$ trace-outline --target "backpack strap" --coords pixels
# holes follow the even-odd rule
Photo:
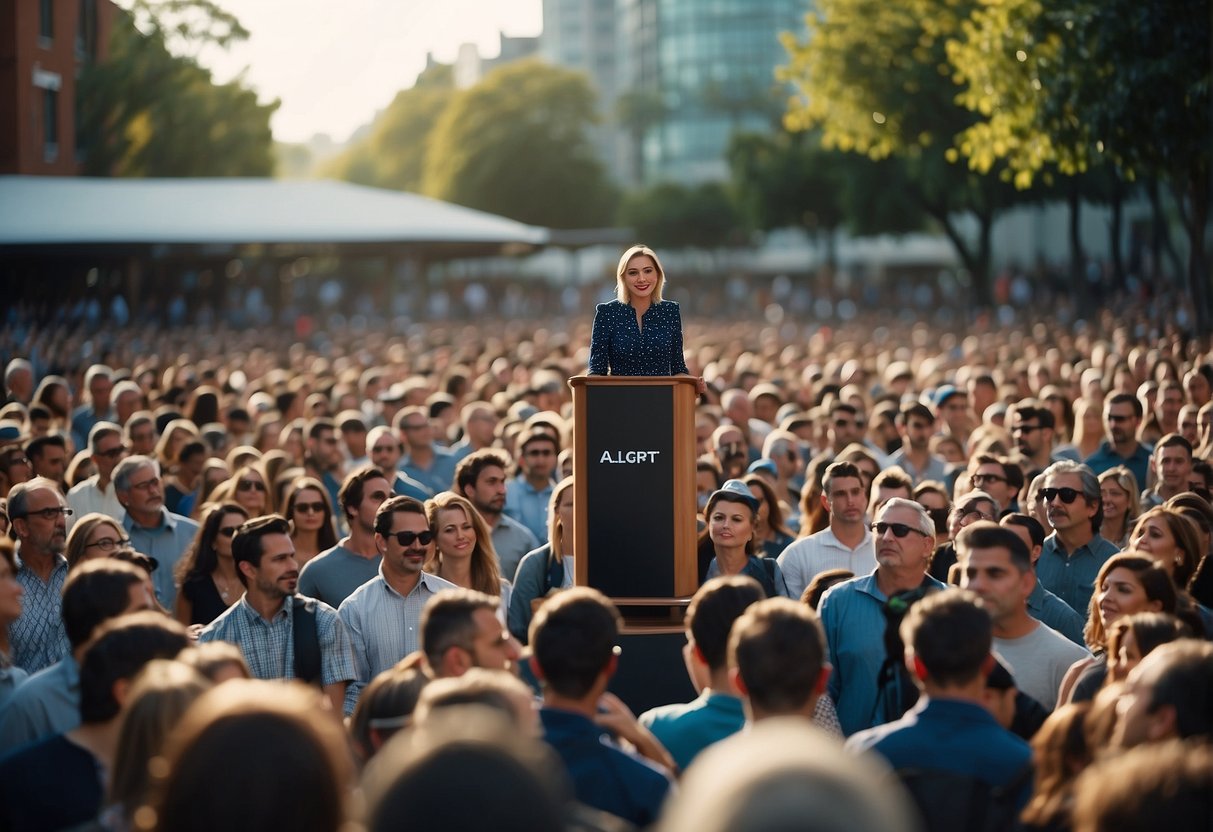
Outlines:
[[[762,566],[765,577],[761,582],[768,598],[774,597],[778,594],[775,583],[775,560],[761,555],[754,556]]]
[[[296,678],[307,683],[319,685],[321,678],[321,655],[317,627],[317,613],[314,599],[296,595],[292,599],[293,606],[292,617],[292,631],[294,651],[294,674]]]
[[[558,588],[563,584],[564,578],[564,563],[563,558],[550,553],[547,559],[543,579],[542,595],[545,595],[554,588]]]

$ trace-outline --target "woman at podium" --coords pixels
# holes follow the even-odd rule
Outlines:
[[[617,300],[597,305],[593,324],[588,372],[592,375],[653,376],[690,376],[683,354],[682,324],[678,303],[661,298],[666,275],[656,255],[648,246],[636,245],[624,252],[617,267]],[[698,380],[699,393],[704,391],[704,381]]]

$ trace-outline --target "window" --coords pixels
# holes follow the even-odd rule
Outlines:
[[[59,145],[58,91],[49,89],[43,89],[43,128],[44,160],[50,164],[58,159]]]
[[[79,0],[79,9],[76,39],[76,52],[78,56],[91,62],[95,60],[97,55],[97,0]]]
[[[39,36],[46,41],[50,41],[54,35],[54,0],[39,0]]]

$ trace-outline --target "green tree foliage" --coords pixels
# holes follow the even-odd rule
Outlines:
[[[428,195],[530,223],[563,228],[593,227],[609,223],[614,213],[615,195],[587,137],[587,127],[595,121],[594,95],[584,75],[529,60],[511,63],[492,72],[476,86],[459,92],[442,114],[428,141],[424,190]]]
[[[439,65],[430,68],[420,76],[413,87],[399,92],[389,106],[376,120],[367,136],[321,167],[321,174],[361,184],[419,193],[423,187],[429,136],[455,94],[452,67]]]
[[[821,129],[823,147],[863,154],[874,160],[895,160],[911,197],[943,228],[972,277],[976,301],[990,303],[990,230],[997,215],[1009,206],[1029,200],[998,175],[983,175],[962,164],[954,144],[957,136],[976,121],[976,115],[955,101],[960,90],[945,52],[948,40],[957,36],[978,0],[819,0],[807,18],[808,33],[803,41],[784,36],[792,60],[782,73],[801,93],[789,105],[784,124],[791,130]],[[977,241],[970,240],[956,220],[964,212],[977,219]]]
[[[620,224],[632,228],[638,238],[655,247],[716,249],[730,241],[737,241],[742,223],[727,188],[719,183],[707,183],[691,188],[672,183],[662,183],[627,195],[620,208]]]
[[[170,42],[189,52],[209,45],[222,47],[248,36],[237,20],[206,0],[170,0],[166,2],[138,1],[130,11],[117,14],[107,60],[86,67],[80,79],[81,123],[86,172],[97,175],[140,176],[255,176],[272,174],[274,163],[270,118],[279,103],[261,104],[240,77],[226,84],[214,84],[210,73],[192,58],[168,51]]]
[[[1155,179],[1169,184],[1189,239],[1188,284],[1203,330],[1213,328],[1213,307],[1205,242],[1211,198],[1213,141],[1210,89],[1211,85],[1209,6],[1207,0],[1175,0],[1149,5],[1118,0],[1006,0],[980,6],[947,51],[963,89],[959,101],[980,118],[961,135],[959,146],[973,168],[981,171],[1004,162],[1023,188],[1054,166],[1065,174],[1077,174],[1103,164],[1125,179]]]

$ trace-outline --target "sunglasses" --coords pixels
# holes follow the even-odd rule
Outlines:
[[[935,525],[937,532],[946,532],[948,527],[947,524],[949,513],[948,508],[936,508],[932,509],[927,509],[927,513]]]
[[[267,490],[266,486],[263,482],[245,479],[238,482],[238,491],[249,491],[254,490],[262,492],[266,492]]]
[[[415,541],[420,543],[423,546],[427,546],[434,540],[435,536],[433,532],[428,530],[420,532],[406,531],[394,533],[389,533],[384,536],[389,539],[393,538],[403,547],[410,547]]]
[[[96,452],[97,456],[109,459],[117,459],[125,453],[127,449],[124,445],[120,445],[109,450]]]
[[[925,537],[928,536],[919,529],[905,524],[899,523],[876,522],[872,524],[871,528],[878,536],[882,536],[891,529],[896,538],[904,538],[911,532],[915,532]]]
[[[1055,498],[1059,498],[1064,504],[1071,504],[1084,492],[1068,487],[1061,488],[1044,488],[1039,491],[1039,500],[1047,503],[1052,502]]]
[[[230,527],[219,528],[217,531],[218,534],[224,537],[232,538],[239,528],[239,526],[228,526]]]
[[[973,485],[980,486],[987,483],[1000,483],[1007,482],[1007,478],[996,474],[986,473],[988,474],[974,474],[970,476],[970,481]]]
[[[295,510],[305,513],[323,513],[326,505],[322,502],[297,502],[295,505]]]

